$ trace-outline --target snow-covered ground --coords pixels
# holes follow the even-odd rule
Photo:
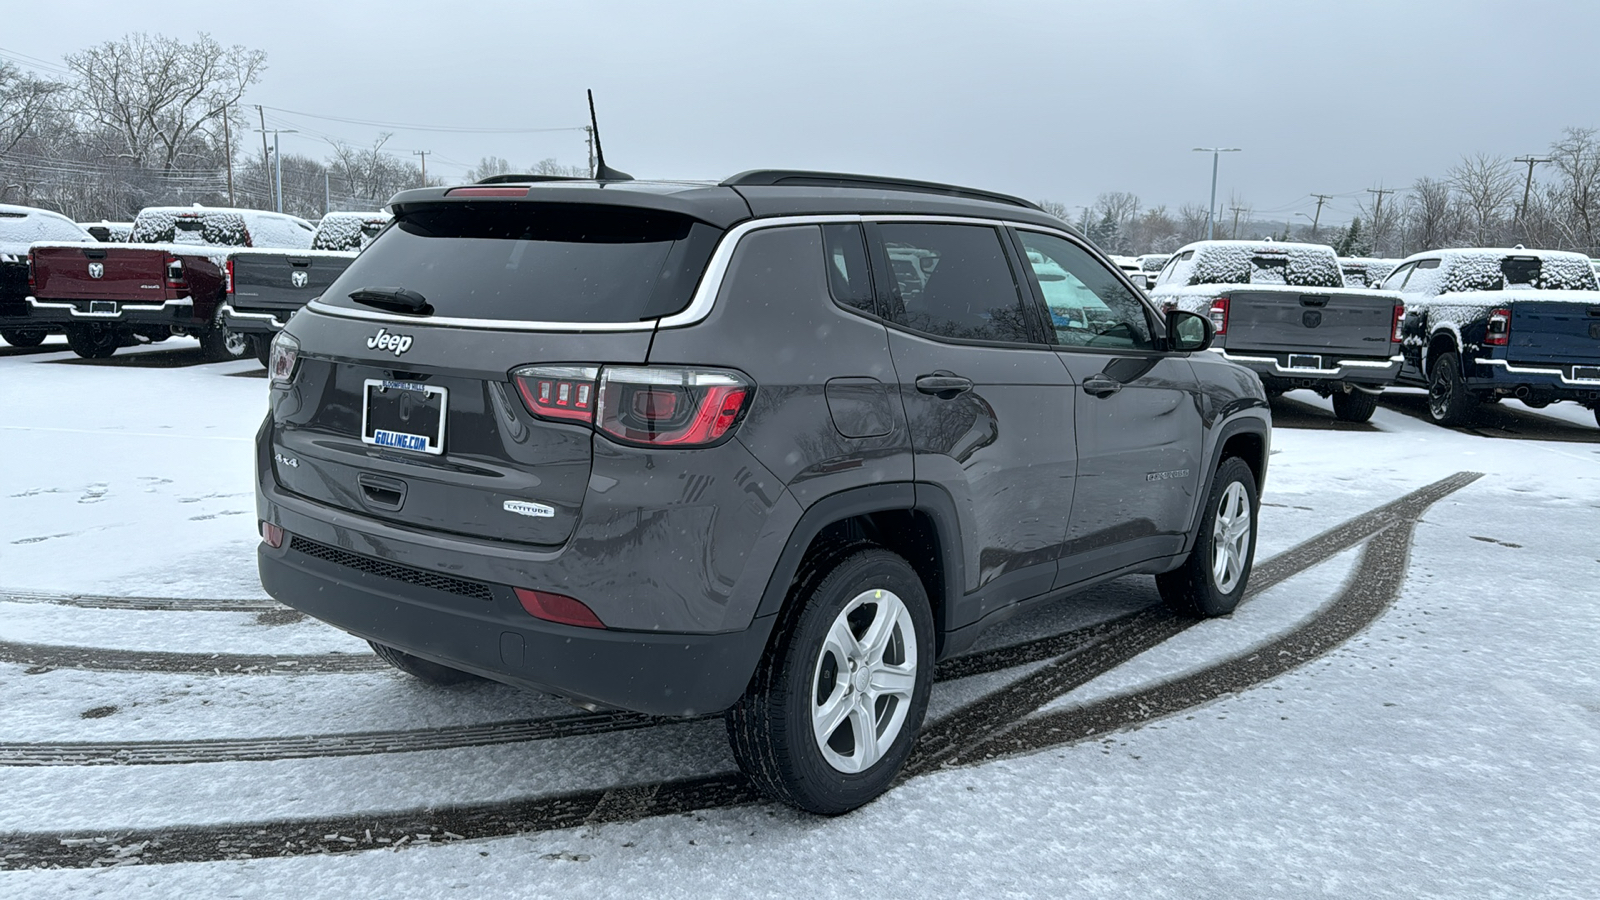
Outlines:
[[[382,669],[202,671],[194,655],[361,656],[364,644],[307,619],[245,603],[234,609],[114,609],[92,595],[258,601],[249,442],[264,412],[264,383],[254,362],[196,365],[192,342],[175,341],[84,364],[55,343],[35,352],[0,349],[0,869],[30,865],[26,836],[47,831],[74,841],[102,837],[112,868],[0,871],[0,896],[593,896],[1600,897],[1600,686],[1593,661],[1600,635],[1600,431],[1587,411],[1560,405],[1536,412],[1510,402],[1474,431],[1445,431],[1419,419],[1421,395],[1398,391],[1365,427],[1334,423],[1325,402],[1300,392],[1279,401],[1257,563],[1459,470],[1485,476],[1430,506],[1415,524],[1404,582],[1387,613],[1337,649],[1291,672],[1137,727],[916,776],[858,813],[826,821],[767,804],[713,803],[711,809],[591,824],[455,841],[441,829],[398,849],[150,865],[119,836],[180,826],[276,829],[293,821],[334,849],[372,844],[350,821],[477,804],[528,817],[526,800],[616,788],[601,805],[652,795],[661,783],[728,776],[734,767],[717,719],[593,731],[590,717],[556,699],[490,684],[433,690]],[[1336,552],[1257,594],[1232,617],[1192,626],[1043,705],[1023,725],[1202,670],[1318,621],[1364,582],[1368,554],[1361,545]],[[995,628],[978,650],[1001,648],[1124,616],[1157,603],[1150,579],[1127,579]],[[1036,660],[938,684],[931,709],[935,725],[1051,666]],[[105,753],[125,745],[142,753],[191,753],[213,760],[180,764],[67,765],[72,752]],[[28,663],[39,647],[107,653],[103,665]],[[390,731],[374,752],[328,736]],[[322,748],[272,759],[286,739],[303,735]],[[115,661],[180,653],[167,671]]]

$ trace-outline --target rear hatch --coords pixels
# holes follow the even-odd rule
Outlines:
[[[654,319],[686,307],[721,231],[676,213],[562,204],[452,202],[409,208],[330,286],[312,314],[297,316],[289,331],[303,344],[292,394],[275,409],[276,477],[287,490],[325,504],[424,530],[536,545],[558,545],[570,538],[589,484],[595,436],[583,417],[594,415],[593,374],[600,365],[645,363]],[[426,315],[398,314],[350,296],[398,295],[398,288],[426,300]],[[517,379],[511,373],[532,366],[538,370]],[[543,418],[529,412],[543,398]]]
[[[230,258],[231,286],[231,303],[236,309],[281,312],[297,310],[312,298],[322,295],[357,256],[354,252],[340,254],[327,252],[303,253],[237,252]]]
[[[1591,295],[1592,299],[1579,297],[1559,302],[1520,300],[1511,303],[1511,323],[1507,357],[1512,363],[1600,365],[1600,292],[1580,292]]]
[[[166,282],[170,255],[160,248],[149,249],[112,245],[87,245],[81,246],[38,246],[32,252],[35,286],[33,295],[43,300],[104,299],[135,303],[161,303],[170,297]]]
[[[1392,296],[1347,290],[1304,291],[1286,287],[1278,290],[1246,289],[1228,293],[1226,348],[1230,351],[1272,353],[1311,353],[1331,357],[1324,364],[1330,364],[1334,358],[1389,357],[1396,301]]]

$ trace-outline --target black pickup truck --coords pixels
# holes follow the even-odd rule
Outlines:
[[[1399,376],[1402,304],[1397,294],[1384,290],[1346,288],[1334,249],[1325,245],[1247,241],[1202,241],[1181,248],[1159,273],[1150,297],[1159,305],[1209,315],[1217,331],[1213,350],[1257,373],[1269,395],[1307,388],[1332,399],[1335,415],[1342,421],[1364,422],[1373,414],[1378,394]]]
[[[319,223],[310,250],[252,249],[231,252],[227,265],[226,298],[219,314],[228,332],[250,336],[258,359],[266,366],[273,336],[285,326],[290,316],[310,300],[318,296],[349,266],[360,250],[388,224],[390,215],[379,212],[329,212]]]
[[[1574,401],[1595,412],[1600,424],[1600,284],[1588,258],[1577,253],[1518,249],[1469,248],[1426,252],[1409,257],[1384,281],[1384,287],[1398,292],[1408,308],[1403,325],[1405,367],[1400,382],[1428,388],[1430,417],[1442,425],[1470,423],[1482,404],[1512,397],[1535,409],[1560,401]]]

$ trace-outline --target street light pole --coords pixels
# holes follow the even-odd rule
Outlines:
[[[1194,147],[1193,152],[1213,152],[1213,170],[1210,202],[1208,206],[1208,240],[1214,239],[1214,219],[1219,156],[1221,152],[1240,152],[1242,148],[1222,148],[1218,147],[1208,148]]]
[[[283,213],[283,201],[281,155],[279,144],[279,133],[298,133],[297,129],[258,129],[263,135],[264,144],[266,133],[270,132],[273,136],[272,154],[273,170],[269,175],[274,182],[273,191],[276,212]]]

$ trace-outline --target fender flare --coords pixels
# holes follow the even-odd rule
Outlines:
[[[806,509],[792,530],[764,591],[756,612],[756,618],[773,616],[781,611],[807,550],[822,531],[832,524],[859,516],[882,512],[915,511],[928,515],[933,524],[942,568],[943,594],[938,605],[948,612],[964,588],[965,561],[959,523],[954,502],[946,490],[933,485],[910,482],[896,482],[852,488],[822,498]],[[941,635],[946,629],[947,623],[936,624]]]
[[[1199,484],[1196,494],[1196,501],[1184,547],[1185,555],[1192,550],[1197,540],[1205,503],[1210,493],[1211,485],[1223,460],[1222,449],[1230,439],[1241,434],[1250,433],[1260,437],[1263,445],[1263,456],[1260,462],[1262,476],[1257,486],[1258,497],[1265,483],[1268,463],[1271,453],[1271,422],[1263,416],[1239,412],[1223,422],[1217,429],[1210,448],[1210,457],[1205,465],[1206,478]]]

